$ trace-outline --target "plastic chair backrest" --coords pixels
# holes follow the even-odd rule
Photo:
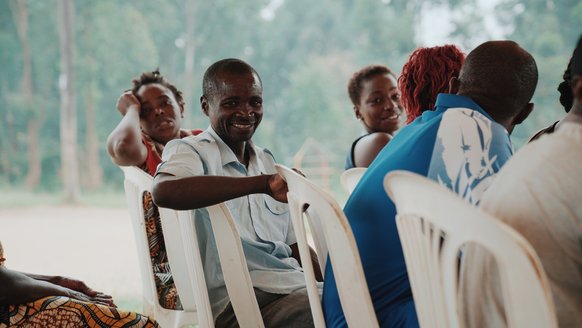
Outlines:
[[[179,247],[171,248],[167,249],[169,262],[172,269],[175,284],[180,296],[184,295],[188,295],[194,298],[195,306],[197,310],[199,327],[208,328],[214,327],[213,317],[206,284],[202,262],[198,246],[198,241],[194,221],[191,217],[190,211],[176,211],[171,209],[159,207],[159,211],[162,218],[162,227],[165,231],[173,231],[173,235],[166,243],[168,244],[170,239],[172,243],[180,244]]]
[[[333,197],[301,175],[288,168],[281,165],[275,165],[278,173],[283,176],[287,183],[289,191],[288,198],[291,213],[291,217],[297,240],[301,258],[310,259],[310,255],[303,218],[304,209],[305,205],[309,205],[309,210],[317,213],[317,215],[309,215],[308,219],[317,219],[322,226],[322,230],[329,252],[329,256],[333,269],[341,304],[348,326],[353,327],[378,327],[378,322],[374,310],[355,241],[348,222],[343,212]],[[302,262],[305,274],[310,305],[316,327],[325,327],[325,323],[312,263],[310,260],[303,260]]]
[[[323,227],[321,221],[317,216],[318,214],[312,210],[308,208],[304,213],[307,218],[307,222],[308,222],[312,239],[318,259],[318,261],[320,268],[320,272],[324,275],[328,254],[328,250],[323,231]]]
[[[340,176],[340,182],[345,192],[349,195],[351,194],[357,185],[364,173],[366,172],[367,168],[363,167],[355,167],[344,171]]]
[[[384,187],[396,206],[397,212],[396,222],[401,242],[419,320],[422,327],[459,327],[458,304],[458,275],[459,255],[462,246],[468,243],[474,243],[490,251],[496,260],[499,270],[507,319],[509,327],[557,327],[557,321],[548,281],[539,259],[530,244],[512,228],[470,204],[448,189],[427,178],[410,172],[395,171],[388,174],[384,180]]]
[[[198,323],[198,318],[195,305],[193,298],[186,295],[179,294],[184,310],[165,309],[161,306],[158,298],[146,230],[144,215],[143,196],[145,192],[151,192],[151,187],[153,180],[151,176],[142,170],[136,167],[120,167],[124,173],[125,179],[124,183],[125,191],[137,248],[142,282],[142,291],[143,313],[155,319],[162,327],[181,327],[187,325],[192,325]],[[180,274],[180,270],[169,258],[174,278]],[[168,243],[168,238],[166,238],[166,249],[169,255],[171,250]],[[170,235],[163,225],[164,220],[162,219],[162,228],[166,236]]]
[[[264,325],[253,288],[237,228],[230,212],[225,204],[221,203],[216,205],[207,207],[226,286],[238,323],[242,327],[264,327]],[[179,257],[179,261],[185,263],[187,269],[188,277],[178,276],[174,277],[180,295],[186,293],[194,295],[198,311],[200,327],[214,327],[214,323],[198,241],[193,211],[176,211],[165,208],[160,208],[160,212],[165,219],[172,218],[163,222],[163,227],[172,226],[171,230],[178,230],[183,244],[183,255]],[[173,264],[172,260],[178,256],[168,253],[171,267]]]

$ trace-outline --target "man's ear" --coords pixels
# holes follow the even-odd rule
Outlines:
[[[202,111],[207,117],[208,115],[209,106],[208,103],[208,99],[204,95],[200,97],[200,103]]]
[[[534,108],[534,104],[532,103],[528,103],[515,117],[513,120],[512,125],[517,125],[522,123],[530,114],[532,112]]]
[[[456,94],[457,93],[459,89],[460,83],[459,79],[456,77],[452,77],[449,81],[449,88],[448,93],[452,94]]]

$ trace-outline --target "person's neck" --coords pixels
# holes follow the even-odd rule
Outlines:
[[[564,122],[568,122],[582,124],[582,103],[578,102],[576,102],[566,116],[562,119],[558,125],[559,125]]]
[[[496,122],[501,125],[511,134],[513,127],[511,118],[501,118],[498,114],[495,109],[500,108],[507,108],[507,106],[501,102],[488,96],[481,94],[483,93],[473,91],[471,92],[465,92],[461,91],[456,94],[459,95],[464,96],[469,98],[478,105]]]
[[[249,158],[249,153],[247,149],[248,142],[245,141],[240,143],[228,145],[231,150],[232,150],[239,162],[245,165],[245,167],[248,166]]]

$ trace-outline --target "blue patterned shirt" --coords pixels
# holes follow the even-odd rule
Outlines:
[[[449,94],[439,94],[434,111],[426,111],[408,126],[404,127],[376,157],[346,203],[344,211],[349,221],[357,243],[368,286],[379,322],[382,327],[418,327],[418,323],[404,259],[395,221],[396,208],[383,189],[383,179],[388,172],[395,170],[407,170],[426,176],[446,186],[473,203],[477,203],[482,193],[489,185],[495,174],[513,153],[509,135],[504,127],[493,121],[483,109],[468,97]],[[327,327],[346,327],[345,317],[342,312],[330,261],[326,268],[323,303]]]

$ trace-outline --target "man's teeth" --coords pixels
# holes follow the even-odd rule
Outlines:
[[[239,128],[248,128],[252,126],[251,124],[238,124],[234,123],[233,126]]]

